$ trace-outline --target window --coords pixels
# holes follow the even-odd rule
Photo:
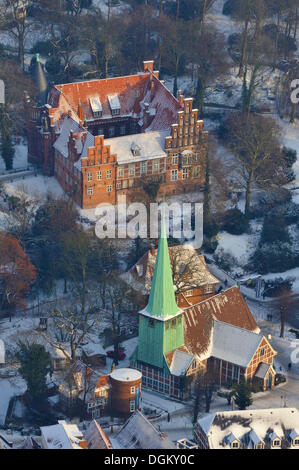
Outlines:
[[[239,366],[235,365],[233,367],[233,379],[235,380],[239,380]]]
[[[104,128],[102,127],[101,126],[98,130],[98,135],[104,135]]]
[[[264,445],[263,447],[263,443],[260,443],[256,445],[255,448],[258,449],[263,449]]]
[[[119,115],[120,113],[120,109],[119,108],[115,109],[117,108],[113,109],[112,110],[111,114],[114,115]]]
[[[213,293],[213,286],[211,285],[206,285],[204,288],[204,292],[205,294],[209,294]]]
[[[88,182],[91,182],[93,178],[93,177],[92,173],[88,173],[87,178]]]
[[[278,440],[274,440],[273,442],[273,446],[280,446],[280,441]]]
[[[295,439],[293,442],[294,444],[292,445],[299,445],[299,439]]]
[[[134,386],[130,388],[130,392],[131,394],[135,394],[135,387]]]
[[[197,167],[194,167],[192,171],[193,173],[193,177],[196,178],[200,176],[200,169],[197,165]]]
[[[130,412],[134,412],[135,410],[135,401],[130,401]]]
[[[185,296],[188,297],[192,297],[193,295],[193,290],[188,290],[187,292],[186,290]]]
[[[171,181],[177,181],[178,177],[178,170],[172,170],[171,173]]]
[[[141,174],[147,173],[147,164],[146,162],[142,162],[141,165],[141,170],[140,168]]]
[[[153,165],[153,171],[155,172],[159,172],[160,165],[159,162],[154,162]]]
[[[192,370],[195,370],[197,367],[197,362],[195,359],[192,363]]]
[[[264,356],[265,352],[265,349],[263,348],[261,348],[260,352],[260,356]]]
[[[126,134],[126,126],[120,126],[120,135],[122,135],[122,136]]]
[[[124,169],[125,168],[122,167],[118,168],[118,177],[124,177]]]
[[[112,192],[112,185],[108,185],[107,187],[107,191],[108,193]]]
[[[110,137],[114,137],[115,133],[115,129],[114,127],[110,127],[108,131],[109,138]]]
[[[148,326],[153,328],[155,325],[155,321],[153,319],[149,319],[148,324]]]
[[[98,171],[96,172],[97,180],[101,180],[102,178],[102,172],[100,171]]]
[[[93,187],[89,187],[87,190],[87,194],[89,195],[93,195]]]
[[[111,179],[112,177],[112,170],[108,170],[107,169],[106,174],[107,179]]]
[[[134,180],[130,180],[129,182],[129,186],[131,189],[134,185]]]
[[[183,171],[182,178],[184,179],[188,179],[188,168],[184,168]]]
[[[172,165],[177,165],[178,163],[178,156],[177,155],[173,155],[172,160]]]
[[[123,183],[123,187],[125,190],[128,186],[128,184],[127,180],[124,180]]]
[[[122,186],[121,182],[117,182],[116,185],[116,189],[118,189],[118,190],[122,188]]]
[[[237,442],[233,442],[231,446],[233,448],[239,448],[239,443]]]
[[[129,174],[130,176],[134,176],[135,174],[135,166],[136,165],[133,164],[129,165]]]

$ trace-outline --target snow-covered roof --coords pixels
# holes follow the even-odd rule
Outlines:
[[[214,321],[213,336],[212,343],[213,341],[211,356],[246,368],[256,351],[263,338],[263,336],[250,331],[233,326],[222,322]]]
[[[90,97],[89,99],[91,108],[92,108],[93,113],[97,113],[102,112],[102,106],[100,100],[98,96],[94,97]]]
[[[87,445],[88,449],[111,449],[112,447],[111,443],[109,439],[101,427],[97,422],[96,420],[93,420],[90,424],[84,436],[85,440],[87,441]]]
[[[138,409],[128,420],[114,438],[110,438],[112,445],[114,449],[174,449],[175,445],[164,435],[159,432],[142,414]]]
[[[107,96],[111,110],[120,110],[121,107],[119,99],[118,94],[115,93]]]
[[[271,364],[261,363],[258,368],[257,372],[255,373],[255,377],[257,377],[263,379],[266,377],[267,373],[271,367]]]
[[[140,161],[158,158],[162,158],[166,156],[165,150],[165,138],[168,134],[168,132],[163,131],[159,132],[153,132],[136,134],[113,138],[109,139],[105,139],[105,145],[110,145],[112,155],[113,154],[117,154],[117,161],[122,164],[138,162]],[[134,156],[132,150],[132,146],[138,146],[140,149],[140,156]]]
[[[182,269],[180,267],[185,266],[187,272],[185,277],[183,273],[178,279],[179,288],[186,286],[186,290],[190,289],[193,286],[201,286],[219,283],[219,280],[211,274],[206,264],[204,256],[197,253],[195,249],[189,245],[178,245],[180,246],[169,247],[169,253],[172,265],[172,268]],[[135,276],[136,281],[140,279],[140,284],[135,286],[140,288],[137,290],[142,290],[143,285],[147,292],[150,290],[157,253],[157,249],[152,249],[147,251],[129,271],[127,277],[127,282],[130,283],[132,282],[131,276]],[[192,274],[191,278],[187,280],[186,277]]]
[[[79,429],[77,425],[73,424],[69,424],[62,420],[63,421],[58,421],[58,424],[50,426],[45,426],[40,428],[41,430],[42,437],[44,440],[47,449],[81,449],[81,446],[79,444],[83,437],[82,433]]]
[[[185,352],[179,350],[175,350],[172,360],[170,368],[171,373],[176,376],[180,376],[185,374],[189,368],[194,358],[194,356]]]
[[[84,352],[86,356],[91,357],[97,355],[105,355],[106,357],[106,353],[103,347],[100,343],[96,343],[89,341],[88,344],[85,345],[80,348],[84,351]]]
[[[56,150],[60,153],[67,159],[69,155],[68,146],[69,138],[72,130],[75,134],[76,133],[86,132],[77,122],[70,117],[66,116],[63,121],[62,125],[60,129],[60,134],[53,145]],[[79,154],[81,153],[83,148],[81,139],[78,139],[76,145],[78,146],[77,149]]]
[[[252,410],[252,409],[236,411],[220,411],[198,420],[198,424],[202,429],[208,438],[209,446],[212,449],[217,449],[230,448],[227,444],[227,440],[231,434],[241,442],[242,446],[251,448],[261,442],[265,443],[265,447],[271,447],[272,443],[270,437],[281,439],[281,448],[287,448],[292,446],[292,440],[298,436],[299,432],[299,411],[295,408],[271,408],[269,409],[260,409]],[[291,433],[293,437],[289,437]]]
[[[255,448],[255,446],[261,443],[263,443],[263,441],[257,434],[254,429],[251,429],[243,439],[247,442],[247,447],[250,448]]]
[[[119,369],[115,369],[110,375],[111,378],[117,381],[127,382],[136,381],[140,379],[141,379],[142,375],[138,370],[127,368],[123,368]]]

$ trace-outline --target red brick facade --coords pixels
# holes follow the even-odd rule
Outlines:
[[[29,96],[25,95],[25,108],[27,124],[29,162],[39,165],[47,176],[54,175],[67,193],[71,194],[82,208],[94,208],[101,202],[117,203],[118,195],[127,195],[128,201],[143,179],[160,179],[160,195],[181,193],[203,185],[208,133],[203,131],[203,122],[198,120],[198,110],[193,109],[193,98],[184,99],[180,91],[177,101],[158,78],[158,72],[153,72],[153,61],[145,62],[145,73],[126,77],[62,85],[57,85],[50,90],[47,105],[39,108],[31,104]],[[128,136],[154,132],[163,132],[160,154],[151,158],[131,155],[130,161],[125,161],[120,157],[116,139],[114,154],[104,141]],[[120,109],[113,109],[111,102],[116,93]],[[95,112],[92,104],[95,94],[99,111]],[[63,140],[63,151],[56,143],[58,139]]]

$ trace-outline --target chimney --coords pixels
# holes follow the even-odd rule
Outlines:
[[[144,71],[145,72],[152,72],[153,74],[154,70],[154,60],[149,60],[151,61],[143,61]]]
[[[84,117],[82,105],[80,98],[79,97],[78,108],[78,116],[80,120],[80,125],[82,126],[84,122]]]
[[[184,98],[181,90],[178,90],[178,101],[181,109],[182,107],[183,109],[184,103]]]

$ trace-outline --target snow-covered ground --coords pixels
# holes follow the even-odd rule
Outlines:
[[[0,425],[3,425],[5,421],[6,415],[10,400],[14,396],[23,394],[26,390],[26,385],[24,381],[19,377],[15,377],[10,379],[0,379]]]
[[[36,197],[38,199],[42,199],[48,195],[52,195],[54,197],[60,197],[64,195],[64,193],[56,178],[52,177],[47,177],[42,175],[33,176],[27,177],[21,180],[17,180],[10,183],[5,183],[5,189],[9,195],[13,195],[17,196],[21,193],[26,194],[30,196]]]
[[[16,170],[24,170],[28,168],[28,163],[27,154],[28,156],[27,143],[25,142],[21,143],[14,146],[15,150],[15,154],[13,162],[13,169]],[[0,157],[0,175],[6,172],[5,169],[5,164],[4,160]]]

